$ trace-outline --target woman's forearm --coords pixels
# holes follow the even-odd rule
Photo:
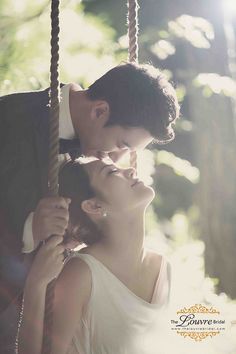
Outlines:
[[[24,294],[24,304],[23,315],[21,325],[19,330],[18,345],[18,354],[41,354],[42,347],[43,331],[44,316],[45,302],[46,291],[47,285],[43,283],[37,282],[35,280],[27,279]]]

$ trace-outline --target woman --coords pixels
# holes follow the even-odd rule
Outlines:
[[[145,210],[154,197],[154,190],[134,177],[134,169],[120,169],[113,165],[97,160],[84,165],[70,161],[60,172],[60,194],[71,199],[68,233],[88,245],[69,258],[63,268],[63,255],[64,247],[61,243],[62,238],[54,237],[42,246],[34,262],[26,283],[24,299],[25,299],[23,322],[20,331],[19,354],[39,354],[41,350],[45,293],[47,284],[59,274],[56,282],[54,306],[54,321],[52,337],[52,354],[59,354],[106,354],[138,354],[151,352],[146,340],[150,337],[160,310],[167,305],[170,288],[169,277],[170,265],[164,257],[144,247],[144,222]]]

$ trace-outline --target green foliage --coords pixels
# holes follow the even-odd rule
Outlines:
[[[2,11],[0,17],[1,30],[0,55],[0,88],[2,94],[15,91],[34,89],[39,89],[49,85],[50,49],[50,24],[49,1],[42,1],[35,3],[25,0],[20,1],[12,0],[11,5],[5,1],[2,5]],[[90,83],[109,69],[125,58],[123,53],[118,53],[116,58],[117,45],[113,40],[114,34],[114,30],[103,23],[99,17],[90,15],[85,18],[82,6],[79,6],[74,2],[63,1],[61,6],[60,21],[61,30],[60,33],[60,61],[61,81],[67,82],[76,81],[85,86]]]
[[[171,42],[163,39],[161,39],[153,45],[151,47],[151,52],[158,56],[159,59],[163,60],[167,59],[168,56],[176,54],[175,53],[175,48]]]
[[[236,81],[231,78],[226,76],[222,76],[216,73],[199,73],[195,79],[194,78],[193,84],[197,87],[198,87],[202,88],[202,92],[205,97],[209,97],[213,94],[220,94],[225,96],[232,97],[232,98],[236,96]]]
[[[168,26],[169,32],[172,36],[183,39],[190,43],[192,45],[197,48],[210,48],[211,42],[214,38],[214,31],[212,26],[210,22],[205,19],[201,17],[196,17],[184,14],[175,19],[174,21],[169,21]]]
[[[171,218],[177,211],[182,210],[187,211],[191,207],[193,199],[193,195],[195,190],[194,186],[186,177],[175,174],[174,169],[171,167],[163,164],[158,166],[158,171],[154,179],[154,189],[158,190],[158,195],[154,202],[154,207],[157,214],[160,218]]]

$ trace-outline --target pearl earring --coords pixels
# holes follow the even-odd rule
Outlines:
[[[104,210],[102,214],[103,217],[106,217],[107,216],[107,212]]]

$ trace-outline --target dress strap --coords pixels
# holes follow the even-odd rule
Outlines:
[[[170,302],[171,290],[172,273],[171,266],[171,265],[169,261],[167,263],[167,271],[168,287],[168,303]]]

